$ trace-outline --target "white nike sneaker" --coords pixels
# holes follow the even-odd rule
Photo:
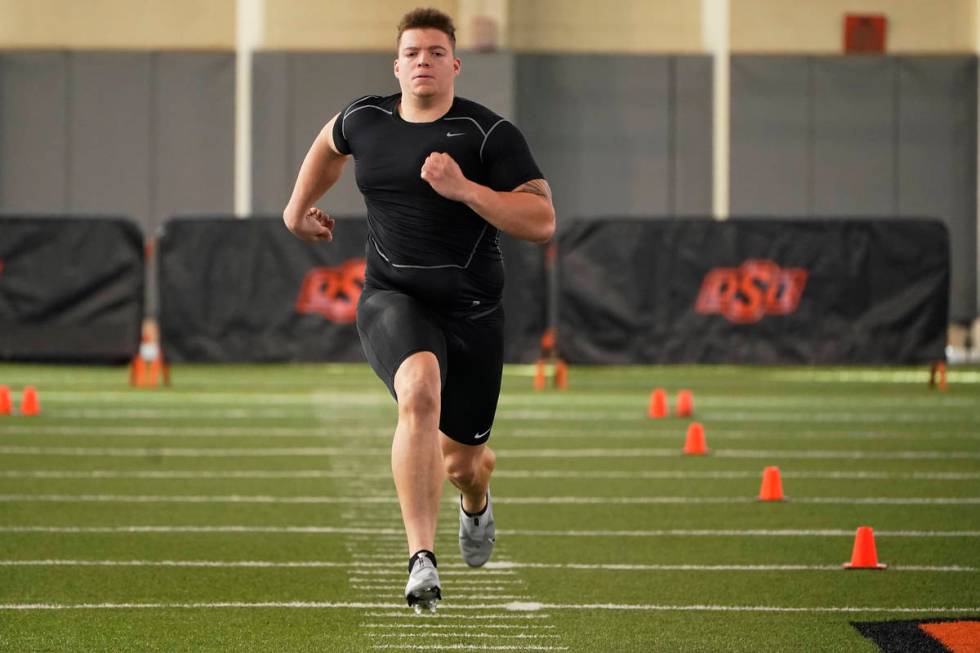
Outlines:
[[[460,551],[466,564],[472,567],[481,567],[490,559],[495,543],[495,522],[493,517],[490,492],[488,488],[486,502],[486,507],[482,515],[470,516],[463,510],[461,497],[459,512],[460,521],[459,536]]]
[[[431,559],[424,553],[420,553],[410,573],[405,592],[406,599],[409,606],[414,608],[416,614],[421,614],[424,610],[434,613],[441,596],[440,582],[437,570]]]

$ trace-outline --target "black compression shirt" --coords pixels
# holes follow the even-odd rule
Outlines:
[[[401,93],[387,97],[373,96],[362,97],[348,105],[334,123],[333,138],[337,151],[354,156],[356,180],[367,206],[369,233],[367,283],[400,289],[432,305],[445,308],[481,310],[499,302],[503,286],[501,254],[497,243],[498,231],[466,205],[440,196],[420,175],[423,162],[433,152],[445,152],[455,160],[468,179],[497,191],[511,191],[525,182],[543,177],[519,129],[478,103],[457,97],[444,117],[427,123],[408,123],[400,117],[398,109]]]

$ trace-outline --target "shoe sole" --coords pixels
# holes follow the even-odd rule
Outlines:
[[[435,614],[438,603],[441,599],[441,592],[440,587],[436,586],[430,587],[420,587],[410,592],[406,597],[407,602],[409,606],[414,608],[416,614],[421,614],[424,610]]]

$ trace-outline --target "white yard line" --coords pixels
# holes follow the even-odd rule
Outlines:
[[[225,427],[190,426],[177,427],[159,426],[140,426],[135,424],[126,426],[84,425],[62,426],[48,425],[14,426],[0,426],[0,436],[106,437],[149,437],[210,438],[232,437],[291,438],[318,438],[363,436],[392,437],[391,427],[371,427],[344,425],[341,431],[332,426],[310,427],[305,428],[272,426],[266,427],[245,426]]]
[[[854,538],[854,529],[661,529],[639,530],[555,530],[499,529],[500,534],[509,536],[554,537],[801,537],[843,537]],[[84,534],[135,533],[158,534],[189,533],[260,533],[341,535],[369,530],[337,527],[303,526],[138,526],[36,526],[0,526],[0,533],[37,533]],[[920,538],[980,538],[980,530],[925,531],[921,530],[876,530],[876,535],[884,537]],[[392,560],[392,555],[362,555],[359,559],[385,561]],[[398,529],[371,532],[402,533]],[[365,565],[369,563],[351,563]]]
[[[918,424],[953,423],[963,421],[964,415],[955,411],[936,411],[926,407],[918,412],[817,411],[809,410],[730,410],[722,407],[710,409],[699,407],[697,413],[699,418],[705,420],[722,420],[726,422],[779,422],[811,425],[816,423],[825,424],[888,423]],[[190,421],[206,419],[243,420],[295,418],[299,415],[310,415],[301,408],[239,408],[223,409],[204,406],[190,408],[175,403],[172,407],[150,408],[117,407],[104,409],[82,409],[65,407],[49,408],[46,414],[66,419],[112,421],[143,419],[164,419],[174,421]],[[627,411],[618,406],[607,410],[576,410],[565,407],[509,409],[498,412],[498,421],[569,421],[632,422],[644,420],[645,405],[639,404],[636,411]],[[364,422],[363,406],[352,409],[348,406],[334,405],[324,418],[332,422],[345,421]],[[321,411],[329,406],[308,404],[309,412]]]
[[[854,530],[832,529],[663,529],[641,530],[500,530],[502,535],[540,537],[544,536],[565,537],[784,537],[854,537]],[[956,538],[960,537],[971,538],[980,537],[980,531],[969,530],[953,531],[875,530],[878,536],[914,538],[949,537]]]
[[[788,571],[832,571],[837,572],[841,570],[840,564],[830,565],[737,565],[651,564],[588,564],[566,563],[488,563],[496,568],[515,569],[544,569],[622,571],[704,571],[708,572],[723,571],[753,572]],[[898,571],[937,572],[980,572],[980,567],[960,566],[956,565],[940,566],[891,565],[888,569]]]
[[[976,607],[915,607],[839,606],[800,607],[792,606],[755,606],[709,605],[615,604],[563,604],[534,603],[530,604],[510,604],[504,609],[519,610],[611,610],[642,611],[685,612],[764,612],[789,613],[892,613],[896,614],[909,613],[966,613],[977,612],[980,608]]]
[[[343,478],[390,479],[391,471],[307,470],[109,470],[0,470],[0,478],[73,479],[91,480],[114,479],[145,479],[149,480],[194,479],[298,479]],[[689,471],[663,470],[525,470],[503,469],[494,472],[494,478],[530,479],[682,480],[687,479],[724,480],[731,479],[761,478],[761,472],[744,470]],[[782,471],[782,478],[825,480],[914,480],[943,481],[980,480],[980,472],[888,472],[865,470],[847,471]]]
[[[527,621],[550,619],[551,615],[544,613],[519,613],[511,612],[506,613],[467,615],[465,620],[470,621],[476,620],[485,621],[491,620],[496,621],[514,621],[520,625],[514,627],[528,627]],[[416,619],[413,613],[399,609],[387,612],[367,612],[364,617],[375,618],[402,619],[410,619],[415,623]],[[535,628],[553,628],[554,626],[534,623]],[[397,624],[387,624],[391,627],[396,627]],[[435,618],[441,616],[437,614]]]
[[[25,567],[66,566],[212,568],[334,568],[360,574],[370,573],[363,570],[363,565],[330,561],[218,561],[196,560],[77,560],[63,559],[17,560],[0,560],[0,567]],[[621,571],[721,571],[757,572],[784,571],[840,571],[840,565],[759,565],[619,564],[541,563],[513,562],[489,562],[480,575],[484,576],[505,570],[526,569],[541,569]],[[443,573],[444,578],[464,586],[470,586],[501,591],[511,591],[515,588],[504,585],[524,585],[524,580],[475,580],[468,574]],[[956,565],[936,566],[914,565],[893,565],[888,569],[896,571],[937,572],[958,572],[977,573],[980,568]],[[400,571],[389,573],[385,571],[382,575],[391,575],[393,580],[389,583],[374,579],[349,578],[350,582],[366,589],[387,589],[403,583],[405,573]],[[376,567],[389,567],[379,563]],[[439,568],[452,568],[449,564]]]
[[[259,504],[386,504],[395,505],[396,498],[388,495],[349,497],[323,496],[216,495],[167,495],[63,494],[0,494],[0,503],[42,502],[63,503],[124,503]],[[660,496],[628,497],[555,496],[551,497],[504,497],[494,500],[500,505],[647,505],[670,504],[688,505],[709,504],[736,504],[757,503],[756,498],[748,496],[708,497]],[[792,502],[804,504],[881,505],[917,506],[922,505],[980,505],[980,497],[793,497]],[[446,497],[443,502],[456,503],[456,497]],[[380,534],[364,533],[366,537]]]
[[[384,645],[374,645],[371,649],[384,650],[435,650],[439,651],[458,650],[501,651],[509,651],[513,650],[522,651],[560,651],[568,650],[568,646],[553,646],[519,645],[514,646],[502,645],[481,645],[459,644],[441,644],[423,645],[401,644],[386,644]]]
[[[456,593],[461,589],[481,592],[481,596],[486,599],[499,598],[497,595],[505,593],[512,593],[519,588],[499,586],[475,585],[474,583],[464,580],[459,580],[452,584]],[[351,583],[350,588],[354,590],[372,592],[379,590],[397,592],[401,590],[404,586],[404,577],[400,580],[387,583],[363,584],[357,584]],[[444,578],[442,582],[446,582]]]
[[[390,448],[286,447],[253,448],[167,447],[152,448],[142,447],[63,447],[11,446],[0,446],[0,454],[14,455],[78,457],[83,456],[108,457],[194,457],[217,458],[266,457],[308,457],[313,456],[336,457],[386,457],[390,455]],[[799,451],[795,450],[713,449],[710,454],[718,458],[815,459],[924,460],[980,459],[980,451],[903,450],[899,451],[809,450]],[[497,451],[498,457],[515,459],[528,458],[609,458],[680,457],[682,451],[678,448],[596,448],[574,449],[501,449]]]
[[[762,605],[720,605],[702,604],[686,605],[654,604],[613,604],[609,603],[563,604],[532,602],[523,603],[518,602],[501,604],[491,603],[462,605],[452,604],[441,606],[440,611],[477,611],[498,610],[524,612],[534,612],[544,610],[587,610],[693,612],[777,612],[800,613],[881,613],[890,614],[913,613],[930,613],[942,614],[979,612],[980,606],[919,606],[915,607],[897,606],[784,606]],[[228,601],[218,602],[74,603],[0,603],[0,610],[112,610],[141,609],[145,610],[188,609],[396,609],[400,604],[372,602],[309,602],[301,601],[279,602],[244,602]]]
[[[264,404],[275,406],[286,404],[320,406],[392,406],[392,400],[387,393],[374,391],[374,387],[367,385],[361,390],[294,393],[260,392],[233,392],[202,387],[189,391],[172,390],[155,394],[128,390],[82,387],[69,390],[47,390],[45,394],[53,402],[89,404],[94,400],[110,402],[172,405],[178,407],[190,404],[233,405],[250,405]],[[836,405],[860,407],[869,405],[882,406],[920,406],[924,408],[977,405],[973,398],[933,394],[916,397],[895,397],[885,396],[856,398],[852,393],[841,391],[826,396],[832,397]],[[779,396],[731,397],[708,391],[695,393],[695,400],[707,406],[813,407],[812,397],[802,393]],[[645,404],[647,397],[644,392],[624,392],[589,394],[573,393],[575,404],[596,406]],[[558,395],[506,393],[500,398],[500,406],[537,406],[543,404],[560,404],[568,400],[569,392]],[[890,383],[905,381],[923,384],[927,376],[924,370],[903,375],[890,372],[887,378],[881,373],[856,370],[848,375],[863,374],[879,382]],[[948,372],[954,381],[973,378],[980,383],[980,372],[953,369]],[[222,379],[222,384],[235,385],[231,379]],[[509,367],[505,369],[505,376],[511,376]],[[808,383],[820,379],[812,378],[803,382]],[[268,384],[269,379],[263,379],[263,384]]]
[[[366,449],[368,448],[346,449],[331,447],[291,447],[269,448],[184,448],[164,447],[156,448],[134,447],[47,447],[25,446],[0,446],[0,454],[15,455],[82,457],[90,456],[101,457],[190,457],[223,458],[246,457],[297,457],[320,456],[328,457],[343,456],[390,456],[390,449],[384,448]]]
[[[393,623],[364,623],[359,627],[373,629],[411,629],[434,630],[444,629],[463,630],[507,630],[524,629],[531,627],[538,629],[555,629],[556,625],[546,624],[528,624],[524,623],[504,624],[444,624],[410,623],[405,624]]]
[[[319,439],[365,437],[389,440],[393,430],[387,426],[378,427],[346,425],[340,430],[333,426],[324,426],[316,428],[239,426],[235,427],[163,426],[112,426],[83,424],[70,426],[39,425],[25,426],[0,426],[0,436],[48,436],[89,438],[110,437],[137,438],[141,437],[206,438],[307,438]],[[872,430],[856,431],[851,427],[839,429],[793,430],[793,439],[853,439],[874,440],[917,439],[921,440],[980,439],[980,433],[972,431],[953,433],[920,433]],[[510,427],[502,422],[495,432],[497,441],[503,440],[593,438],[597,436],[597,428]],[[659,439],[680,439],[683,424],[679,422],[662,422],[655,425],[639,419],[634,429],[602,429],[602,438]],[[698,418],[707,421],[712,440],[741,440],[786,439],[785,430],[744,430],[712,427],[709,420]]]
[[[403,570],[391,569],[389,565],[376,563],[353,564],[355,576],[349,580],[375,580],[379,577],[389,576],[404,579],[405,574]],[[494,582],[524,582],[519,580],[507,580],[516,576],[516,572],[503,569],[489,569],[485,567],[478,572],[481,577],[485,576],[495,578]],[[444,563],[440,568],[441,576],[452,578],[462,578],[470,574],[461,575],[451,567],[452,563]]]
[[[518,633],[514,634],[490,633],[467,633],[463,634],[457,633],[410,632],[392,632],[388,633],[368,632],[369,636],[381,639],[392,638],[452,638],[456,639],[465,638],[521,639],[557,639],[560,637],[555,634],[538,634]]]

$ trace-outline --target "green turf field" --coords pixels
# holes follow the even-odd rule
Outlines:
[[[590,651],[876,651],[849,622],[980,615],[980,371],[951,369],[946,393],[926,388],[927,369],[685,367],[571,368],[569,390],[533,392],[530,368],[508,367],[492,441],[499,460],[493,483],[499,542],[489,567],[472,571],[461,564],[456,546],[455,495],[447,489],[437,545],[444,596],[437,617],[415,616],[403,603],[406,555],[387,457],[396,410],[383,387],[364,365],[177,366],[170,389],[129,389],[122,368],[0,365],[0,382],[15,391],[32,382],[40,391],[41,417],[0,417],[0,649],[14,651],[336,651],[409,650]],[[711,456],[681,456],[688,419],[647,419],[648,394],[655,387],[694,390],[695,418],[704,424]],[[873,526],[884,571],[844,571],[857,526]],[[762,469],[779,466],[787,503],[757,503]]]

